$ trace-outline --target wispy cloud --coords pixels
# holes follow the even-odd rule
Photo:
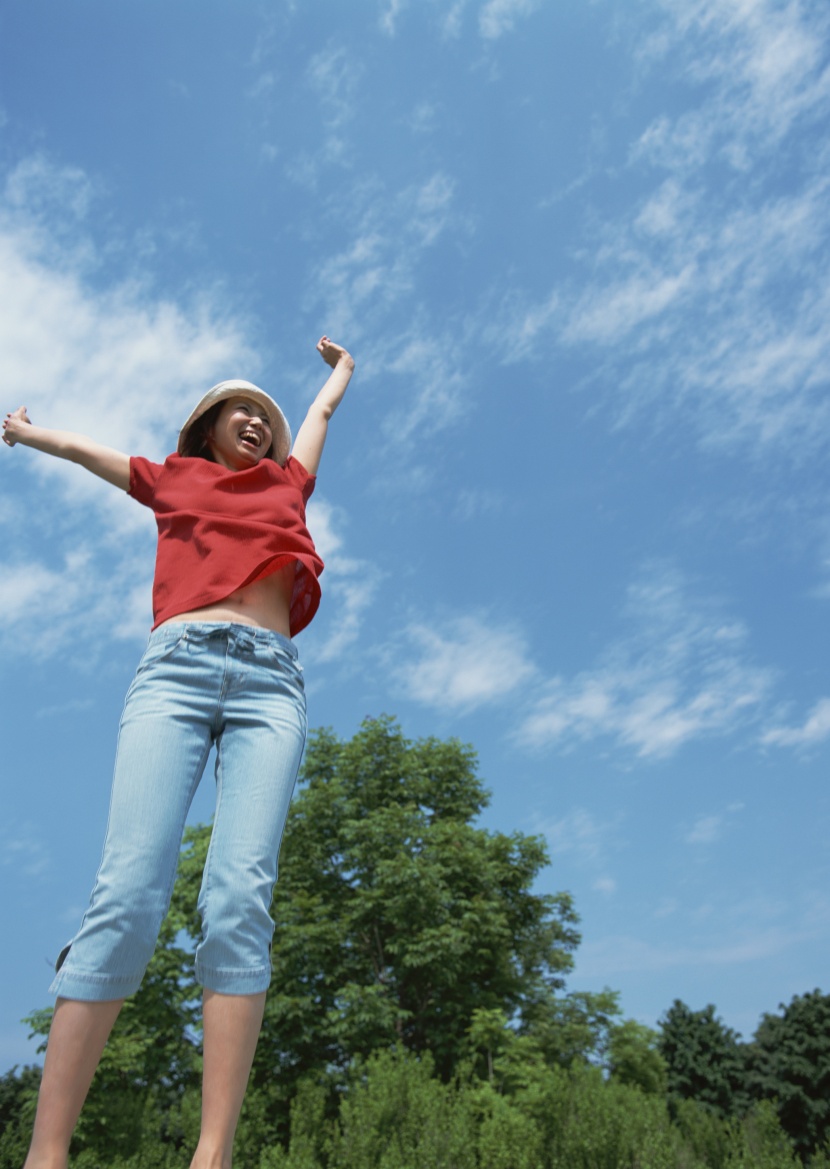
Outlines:
[[[602,820],[586,808],[576,808],[563,817],[552,820],[541,820],[534,823],[534,831],[544,836],[547,841],[555,864],[557,859],[566,856],[573,858],[578,864],[599,867],[607,866],[609,850],[617,845],[620,829],[619,817],[612,820]]]
[[[352,53],[347,48],[331,43],[312,57],[307,68],[308,83],[320,101],[326,126],[331,131],[338,131],[354,117],[356,106],[356,94],[362,70]]]
[[[750,143],[763,150],[776,146],[798,117],[819,118],[826,109],[830,93],[827,53],[828,14],[822,5],[811,3],[781,3],[769,0],[661,0],[659,6],[666,15],[665,24],[642,43],[641,58],[679,60],[686,77],[706,94],[699,108],[673,119],[660,119],[662,140],[670,142],[675,133],[680,148],[671,155],[673,165],[686,167],[719,148],[733,164],[747,165]],[[687,149],[695,140],[701,144],[700,152]]]
[[[503,361],[533,359],[543,344],[599,351],[592,386],[599,389],[618,422],[647,416],[657,426],[683,418],[702,444],[802,459],[830,444],[830,221],[827,217],[830,95],[829,14],[818,4],[778,4],[761,0],[665,0],[662,28],[648,38],[640,56],[645,67],[683,80],[682,111],[656,116],[632,141],[629,159],[634,198],[603,220],[592,206],[571,275],[534,302],[515,289],[502,307],[496,329]]]
[[[385,0],[384,5],[379,20],[379,24],[382,31],[389,37],[396,35],[398,17],[407,6],[407,0]]]
[[[516,741],[540,747],[556,743],[563,746],[605,737],[645,758],[669,756],[693,738],[730,733],[747,720],[754,719],[771,686],[771,673],[751,663],[747,651],[747,633],[740,624],[724,616],[717,605],[693,596],[682,576],[669,569],[656,569],[629,590],[625,618],[630,632],[607,650],[596,666],[570,679],[558,677],[546,683],[541,694],[516,733]]]
[[[541,0],[488,0],[479,11],[479,30],[482,37],[489,40],[497,39],[505,33],[512,30],[517,20],[531,14],[540,7]]]
[[[613,972],[636,972],[647,973],[679,968],[740,965],[774,957],[786,952],[794,945],[814,935],[812,931],[774,927],[762,929],[749,928],[726,939],[685,945],[660,944],[629,936],[611,936],[598,941],[586,941],[580,948],[577,967],[577,976],[613,978]]]
[[[247,339],[245,323],[230,315],[218,288],[186,304],[155,296],[134,273],[109,281],[104,277],[105,247],[96,242],[86,219],[100,194],[79,169],[56,166],[40,154],[11,170],[0,198],[0,335],[7,385],[19,393],[30,414],[36,423],[83,432],[126,452],[161,457],[173,447],[176,430],[205,387],[237,370],[255,371],[259,361]],[[135,636],[140,609],[145,631],[152,564],[152,519],[132,502],[74,465],[23,448],[0,448],[0,470],[5,492],[24,490],[39,524],[52,524],[50,553],[34,552],[35,525],[15,526],[0,577],[5,612],[29,613],[35,605],[41,620],[19,623],[26,635],[4,640],[5,652],[57,653],[88,631],[86,618],[116,636]],[[58,507],[64,509],[60,526],[52,521]]]
[[[324,618],[329,605],[327,600],[309,643],[309,653],[303,656],[318,662],[332,662],[340,659],[360,635],[363,621],[377,593],[382,577],[381,571],[370,562],[345,555],[343,530],[347,522],[342,509],[334,507],[324,499],[315,497],[309,504],[308,524],[316,545],[325,564],[324,595],[331,600],[331,607],[338,615],[333,628],[329,627]]]
[[[404,631],[403,642],[411,658],[393,669],[393,673],[407,696],[416,701],[444,710],[470,711],[501,700],[536,675],[536,670],[530,660],[521,634],[498,627],[485,615],[469,615],[454,620],[432,624],[411,623]]]
[[[465,390],[469,382],[469,363],[459,340],[459,330],[436,318],[418,290],[430,254],[447,234],[466,231],[466,221],[456,208],[455,181],[441,169],[398,191],[390,192],[376,180],[359,181],[342,199],[337,214],[343,225],[344,246],[325,257],[315,269],[304,299],[307,310],[320,314],[330,335],[346,337],[361,354],[360,379],[365,383],[394,381],[396,388],[384,427],[386,447],[404,448],[453,421],[467,406]],[[402,308],[406,323],[401,325]]]
[[[513,30],[518,21],[529,16],[542,6],[542,0],[486,0],[478,5],[477,24],[480,37],[486,41],[494,41]],[[470,0],[433,0],[433,6],[438,14],[438,25],[444,37],[455,38],[461,34],[464,11],[472,5]],[[399,17],[409,6],[409,0],[383,0],[379,20],[379,26],[382,32],[391,37],[397,35]]]
[[[713,843],[720,837],[723,826],[723,817],[719,815],[700,816],[685,837],[687,843],[699,845]]]
[[[684,841],[688,844],[695,846],[706,846],[716,843],[730,826],[736,814],[743,810],[744,805],[740,802],[731,804],[721,812],[699,816],[691,827],[684,832]]]
[[[309,305],[321,306],[325,319],[345,335],[359,338],[387,328],[391,310],[404,296],[412,293],[417,271],[426,254],[450,227],[458,228],[462,222],[454,207],[455,184],[451,176],[439,170],[395,192],[390,192],[377,180],[361,180],[342,196],[338,210],[347,243],[322,261],[306,294]]]
[[[793,727],[779,726],[769,729],[761,735],[761,744],[768,746],[791,747],[802,749],[808,749],[817,745],[830,737],[830,698],[822,698],[815,704],[802,725]]]
[[[43,840],[31,824],[12,824],[5,827],[0,835],[0,866],[13,869],[29,880],[41,877],[47,872],[50,866],[49,853]]]

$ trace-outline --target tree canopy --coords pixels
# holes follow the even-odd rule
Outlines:
[[[652,1166],[656,1169],[790,1169],[809,1157],[812,1169],[830,1169],[830,1159],[820,1152],[830,1121],[830,998],[815,990],[762,1020],[753,1044],[745,1044],[707,1008],[696,1012],[676,1000],[655,1032],[633,1020],[621,1020],[617,993],[566,992],[564,985],[580,935],[570,895],[538,893],[535,884],[549,860],[541,838],[486,830],[478,820],[488,801],[472,748],[452,739],[407,740],[393,718],[366,719],[351,740],[322,729],[311,735],[296,797],[290,809],[274,900],[273,979],[237,1142],[238,1163],[269,1169],[391,1168],[426,1163],[514,1169]],[[122,1169],[185,1166],[199,1129],[200,1013],[192,956],[200,931],[196,902],[211,829],[202,825],[187,832],[171,907],[142,987],[123,1009],[87,1101],[73,1147],[73,1164],[88,1169],[103,1163]],[[0,1169],[15,1169],[26,1154],[38,1073],[26,1068],[0,1082]],[[39,1011],[30,1020],[36,1033],[47,1033],[50,1011]]]
[[[756,1097],[774,1099],[782,1126],[793,1140],[799,1152],[806,1155],[830,1140],[830,997],[817,989],[810,993],[794,997],[788,1006],[781,1005],[782,1015],[764,1014],[750,1049],[750,1088]]]
[[[393,719],[367,719],[347,742],[322,729],[310,737],[298,792],[290,812],[272,909],[276,920],[272,981],[254,1076],[271,1079],[276,1065],[287,1093],[300,1077],[319,1067],[346,1069],[353,1058],[397,1043],[414,1052],[430,1052],[440,1076],[449,1077],[465,1052],[465,1035],[477,1010],[500,1009],[516,1026],[529,1025],[561,988],[579,938],[570,896],[536,894],[532,885],[549,860],[542,840],[536,837],[487,831],[474,823],[489,798],[477,775],[474,751],[456,740],[407,740]],[[210,830],[193,833],[175,904],[192,906]],[[195,937],[197,923],[192,913],[187,926]]]
[[[738,1115],[745,1111],[749,1102],[745,1088],[746,1066],[744,1051],[737,1033],[726,1027],[716,1015],[714,1005],[695,1012],[679,1000],[675,1001],[660,1023],[661,1033],[659,1049],[666,1063],[670,1098],[679,1099],[693,1098],[723,1117]]]

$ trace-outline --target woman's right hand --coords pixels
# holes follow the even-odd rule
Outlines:
[[[27,426],[31,426],[31,421],[27,414],[26,407],[22,406],[12,413],[7,414],[3,424],[3,441],[9,446],[14,446],[22,437]]]

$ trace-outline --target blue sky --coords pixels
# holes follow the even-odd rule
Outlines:
[[[313,346],[324,331],[355,353],[358,371],[333,425],[309,519],[326,563],[321,613],[298,641],[309,684],[310,720],[349,737],[366,714],[395,713],[408,735],[456,736],[475,745],[492,798],[487,827],[543,834],[553,857],[540,889],[573,891],[584,934],[569,988],[620,990],[623,1012],[653,1026],[675,998],[717,1012],[748,1038],[762,1013],[825,983],[830,961],[830,680],[828,676],[830,368],[830,17],[824,0],[360,0],[106,3],[9,0],[0,13],[0,327],[6,412],[25,402],[37,423],[80,430],[127,452],[162,459],[203,389],[228,376],[252,379],[278,397],[295,429],[326,372]],[[3,701],[2,932],[5,942],[0,1054],[3,1069],[35,1057],[20,1017],[47,1002],[51,960],[77,927],[99,859],[120,705],[149,629],[154,528],[150,512],[77,468],[5,446],[0,451],[0,594]],[[193,808],[194,821],[211,815],[209,774]]]

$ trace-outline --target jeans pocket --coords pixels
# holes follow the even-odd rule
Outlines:
[[[267,648],[269,663],[283,671],[303,686],[304,682],[304,674],[303,669],[297,657],[286,648],[279,644],[269,644]]]
[[[179,635],[166,639],[160,639],[156,641],[151,641],[140,660],[136,673],[136,677],[161,662],[172,656],[187,637],[183,629]]]

